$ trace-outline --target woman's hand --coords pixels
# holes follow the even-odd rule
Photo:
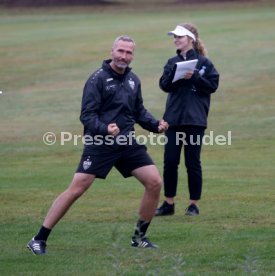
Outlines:
[[[185,73],[183,77],[183,79],[187,79],[186,80],[191,78],[193,75],[194,71],[189,71]]]

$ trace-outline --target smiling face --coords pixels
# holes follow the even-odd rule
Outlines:
[[[185,53],[189,50],[193,48],[193,40],[187,36],[178,36],[174,35],[174,43],[176,47],[177,50],[180,50],[183,54]]]
[[[113,45],[111,53],[112,58],[112,62],[110,64],[113,70],[114,70],[120,74],[123,74],[128,65],[132,62],[134,56],[134,52],[135,46],[133,42],[129,41],[119,40]]]

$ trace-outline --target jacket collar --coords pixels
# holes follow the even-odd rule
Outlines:
[[[102,68],[107,71],[115,78],[121,80],[125,78],[131,70],[133,68],[127,67],[126,69],[124,73],[125,74],[120,74],[115,71],[111,68],[110,64],[112,60],[110,59],[108,59],[103,61]]]
[[[191,50],[188,50],[186,54],[186,58],[187,60],[196,59],[198,57],[198,53],[193,49],[189,49]],[[181,57],[182,59],[183,57],[181,54],[181,50],[177,50],[177,55]]]

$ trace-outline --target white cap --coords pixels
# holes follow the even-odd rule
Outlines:
[[[196,38],[194,34],[190,31],[184,27],[183,26],[177,25],[175,29],[172,31],[168,32],[168,35],[184,36],[186,36],[186,35],[190,37],[195,41],[196,41]]]

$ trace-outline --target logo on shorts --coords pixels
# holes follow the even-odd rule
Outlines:
[[[89,156],[86,161],[83,162],[83,166],[84,170],[85,170],[89,169],[92,163],[92,161],[90,161],[90,156]]]

